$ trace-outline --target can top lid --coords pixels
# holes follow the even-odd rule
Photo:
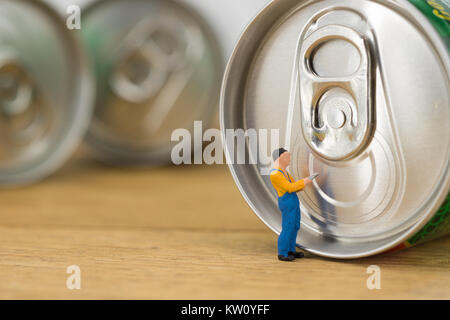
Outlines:
[[[299,195],[303,215],[299,243],[313,252],[327,256],[352,257],[367,255],[387,249],[421,226],[433,213],[449,190],[450,138],[450,86],[449,81],[450,59],[443,40],[427,19],[413,6],[406,1],[305,1],[282,0],[270,3],[252,22],[237,45],[227,68],[221,100],[221,129],[239,128],[280,129],[280,145],[292,152],[290,171],[297,180],[317,172],[321,175]],[[253,167],[231,164],[230,168],[243,195],[258,215],[276,232],[280,231],[281,221],[276,204],[276,196],[268,178],[260,176],[261,163]]]

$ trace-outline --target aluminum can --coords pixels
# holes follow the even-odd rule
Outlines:
[[[203,18],[186,5],[170,0],[116,0],[104,1],[100,0],[91,4],[82,10],[82,34],[95,68],[97,79],[97,93],[95,111],[87,137],[87,142],[98,152],[102,159],[120,164],[157,164],[170,162],[172,132],[176,129],[183,128],[193,131],[194,120],[203,121],[204,126],[208,126],[217,108],[221,77],[223,73],[222,55],[216,38]]]
[[[280,136],[280,146],[291,151],[292,161],[288,170],[297,180],[320,172],[320,177],[298,194],[301,205],[301,228],[297,237],[298,246],[318,255],[334,258],[360,258],[412,245],[448,234],[450,230],[449,190],[450,138],[450,111],[449,2],[442,0],[421,1],[417,0],[326,0],[316,1],[278,0],[272,2],[259,13],[245,31],[235,48],[227,67],[222,88],[220,113],[223,136],[228,129],[278,129]],[[232,151],[227,143],[225,148],[230,170],[244,198],[262,221],[277,234],[281,231],[281,214],[277,206],[277,198],[268,176],[261,176],[261,164],[234,164],[231,158]]]
[[[48,176],[62,165],[82,139],[87,129],[91,115],[93,94],[92,89],[93,82],[88,64],[76,34],[66,28],[66,23],[58,14],[41,2],[22,0],[0,0],[0,186],[16,186],[30,183]]]

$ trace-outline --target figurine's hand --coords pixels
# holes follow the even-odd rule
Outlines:
[[[305,178],[304,180],[305,186],[313,182],[311,181],[313,180],[308,179],[310,178]]]
[[[314,174],[308,177],[308,179],[313,180],[319,176],[319,173],[314,173]]]

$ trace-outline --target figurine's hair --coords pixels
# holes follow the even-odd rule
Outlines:
[[[283,153],[287,152],[287,150],[283,148],[279,148],[279,149],[274,150],[272,154],[273,160],[274,161],[276,161]]]

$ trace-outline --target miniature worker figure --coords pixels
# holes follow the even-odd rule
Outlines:
[[[291,156],[289,152],[283,148],[273,151],[274,168],[270,171],[270,179],[278,195],[278,205],[282,215],[282,230],[278,239],[278,259],[282,261],[292,261],[297,258],[301,258],[305,255],[301,252],[296,252],[296,240],[298,231],[300,228],[300,206],[298,197],[296,193],[303,189],[306,185],[310,184],[317,174],[301,180],[295,181],[287,171],[286,169],[289,165],[291,160]]]

